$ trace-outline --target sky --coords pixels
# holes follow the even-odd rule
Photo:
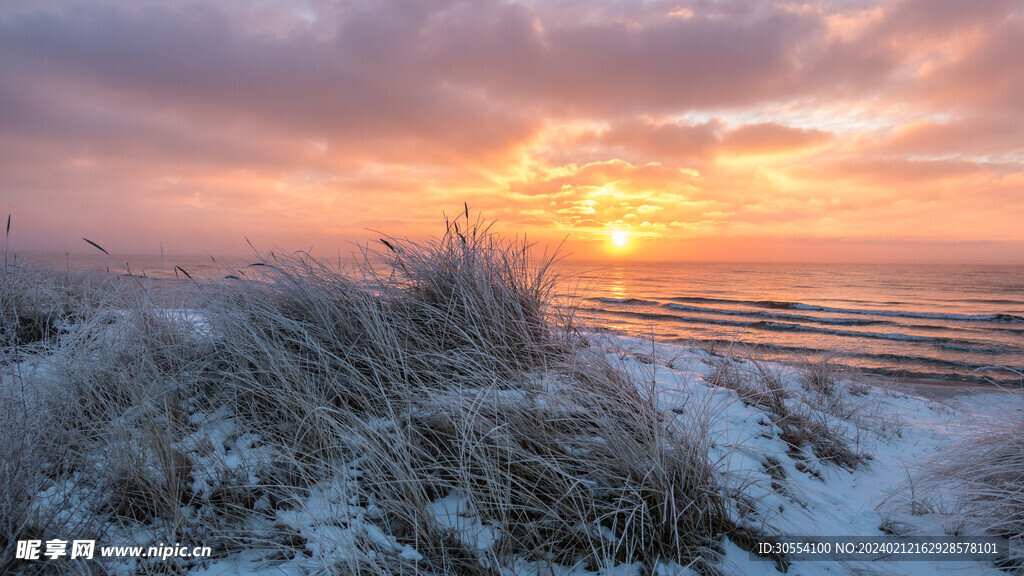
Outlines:
[[[415,237],[443,232],[445,219],[469,206],[503,233],[557,246],[575,258],[635,260],[1024,263],[1024,13],[1024,1],[944,0],[783,2],[718,0],[624,1],[595,0],[509,1],[158,0],[6,1],[0,7],[0,208],[12,216],[9,247],[24,251],[84,253],[83,236],[121,254],[245,254],[247,237],[257,248],[309,249],[329,255],[383,235]]]

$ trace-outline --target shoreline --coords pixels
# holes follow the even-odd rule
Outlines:
[[[884,389],[907,389],[922,397],[934,400],[942,400],[969,394],[986,393],[1011,393],[1024,394],[1024,388],[1013,388],[1003,387],[993,384],[983,384],[960,380],[948,380],[921,378],[887,378],[862,372],[854,381],[860,381],[871,386]]]

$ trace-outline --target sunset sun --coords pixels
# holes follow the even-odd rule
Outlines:
[[[620,230],[616,230],[611,233],[611,239],[615,247],[619,248],[623,248],[627,246],[629,242],[629,235],[624,231]]]

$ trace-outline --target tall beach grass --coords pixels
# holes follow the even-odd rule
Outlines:
[[[389,237],[364,248],[356,265],[342,271],[303,254],[271,253],[232,278],[179,290],[169,297],[152,282],[123,277],[81,278],[71,283],[60,273],[9,266],[1,287],[3,342],[1,447],[9,456],[0,470],[0,573],[32,573],[43,568],[90,574],[85,562],[19,563],[12,558],[16,540],[89,538],[110,542],[187,542],[211,546],[219,558],[243,551],[271,563],[297,563],[323,573],[495,574],[528,566],[581,565],[603,572],[622,564],[693,566],[714,573],[721,536],[734,530],[722,485],[707,457],[708,438],[679,427],[635,378],[578,333],[571,311],[553,304],[555,255],[540,254],[524,240],[503,238],[465,211],[438,238],[421,241]],[[145,574],[168,566],[137,558],[107,568]],[[169,562],[182,571],[198,566],[195,560]]]

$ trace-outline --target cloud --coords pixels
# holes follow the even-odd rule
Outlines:
[[[915,121],[896,127],[891,136],[879,146],[879,150],[892,154],[982,156],[989,155],[1001,156],[1010,155],[1024,156],[1024,116],[995,117],[979,116],[940,122],[925,120]]]
[[[419,55],[417,14],[351,14],[328,41],[295,35],[282,38],[246,34],[226,15],[208,6],[197,10],[161,6],[143,10],[79,9],[66,14],[37,12],[4,19],[0,24],[0,50],[6,63],[20,81],[14,84],[33,97],[42,94],[72,94],[75,106],[58,108],[77,116],[64,121],[83,123],[82,102],[122,113],[176,118],[186,123],[236,133],[245,141],[252,131],[278,137],[323,138],[339,151],[352,152],[371,147],[377,155],[403,161],[428,155],[475,156],[500,151],[531,134],[537,122],[514,110],[498,110],[480,93],[446,83],[443,76],[435,77]],[[75,126],[54,126],[70,137],[81,133]]]
[[[595,143],[622,155],[635,157],[638,161],[643,159],[682,162],[704,161],[710,158],[719,139],[718,133],[721,127],[721,122],[712,120],[698,124],[689,124],[673,122],[658,122],[638,119],[614,123],[611,128],[594,137]]]
[[[770,122],[744,125],[727,132],[722,139],[723,148],[728,152],[734,154],[771,154],[802,149],[822,144],[832,139],[832,135],[825,131],[814,129],[793,128]]]
[[[933,106],[968,113],[982,113],[986,116],[1001,115],[1019,119],[1024,110],[1024,73],[1012,55],[1024,52],[1024,19],[1020,16],[1005,16],[977,31],[976,42],[933,66],[913,91],[913,96]]]
[[[196,251],[259,230],[297,241],[309,233],[330,244],[357,237],[365,223],[400,222],[415,235],[447,205],[473,204],[532,232],[589,234],[619,221],[647,224],[653,238],[671,239],[675,233],[754,237],[803,234],[906,238],[919,230],[967,237],[1020,238],[1007,221],[1021,221],[1024,190],[1024,75],[1012,54],[1024,53],[1024,17],[1017,2],[932,0],[778,3],[730,1],[650,2],[352,1],[128,2],[6,2],[0,17],[0,197],[35,227],[31,241],[60,250],[65,228],[123,227],[124,246],[158,243],[188,229],[186,248]]]
[[[492,11],[475,3],[463,20],[473,20],[475,28],[450,32],[436,53],[436,61],[443,62],[456,81],[480,86],[493,96],[527,105],[541,105],[546,112],[620,116],[635,113],[655,114],[696,107],[741,105],[789,94],[788,76],[795,72],[791,52],[795,46],[792,39],[818,35],[825,27],[820,18],[784,12],[755,10],[740,18],[711,18],[706,13],[687,19],[669,17],[642,24],[643,17],[592,21],[583,16],[572,19],[575,24],[538,27],[535,17],[519,4]],[[486,16],[476,15],[475,10],[487,10]]]

